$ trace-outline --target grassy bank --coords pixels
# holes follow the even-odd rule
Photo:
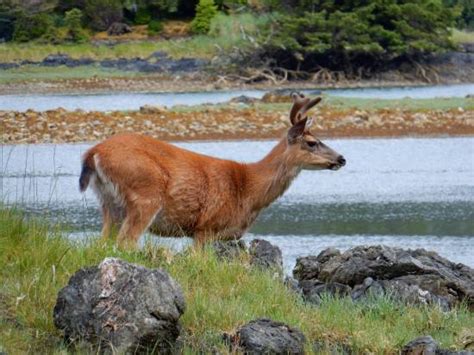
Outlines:
[[[27,221],[20,213],[0,208],[0,351],[6,351],[10,354],[29,352],[34,353],[66,353],[71,350],[66,348],[52,322],[52,312],[58,292],[78,268],[99,263],[105,256],[114,256],[149,267],[166,269],[182,286],[186,296],[187,310],[182,318],[185,352],[209,352],[216,349],[226,353],[227,349],[221,338],[222,332],[230,332],[247,321],[260,317],[268,317],[285,322],[302,330],[308,339],[307,351],[312,352],[311,343],[321,342],[328,353],[334,346],[346,345],[356,352],[395,353],[408,341],[420,335],[430,334],[445,348],[461,348],[463,334],[474,328],[474,315],[462,307],[445,314],[436,308],[422,307],[417,308],[398,305],[387,299],[382,299],[370,305],[356,305],[347,300],[326,299],[320,307],[306,305],[279,281],[272,278],[270,273],[250,268],[245,258],[229,262],[218,261],[211,250],[195,251],[190,249],[178,255],[172,255],[169,251],[152,247],[148,243],[142,250],[125,252],[117,250],[114,245],[93,240],[83,245],[76,244],[61,237],[61,230],[37,221]]]

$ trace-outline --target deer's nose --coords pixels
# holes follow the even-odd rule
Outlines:
[[[346,162],[345,158],[341,155],[337,158],[337,162],[342,166],[343,166],[347,163]]]

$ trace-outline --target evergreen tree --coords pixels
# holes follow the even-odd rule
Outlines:
[[[194,33],[201,34],[206,34],[209,32],[211,20],[217,13],[217,6],[215,5],[213,0],[200,0],[196,8],[196,15],[191,24],[191,29]]]

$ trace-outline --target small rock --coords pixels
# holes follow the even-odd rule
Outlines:
[[[253,98],[245,95],[241,95],[231,99],[229,102],[232,103],[240,103],[247,104],[247,105],[255,103],[259,99]]]
[[[79,340],[87,341],[102,351],[108,349],[114,353],[133,353],[152,348],[160,352],[170,352],[173,347],[180,332],[179,318],[183,314],[185,307],[184,297],[180,287],[166,272],[158,269],[152,270],[114,258],[106,258],[98,266],[81,269],[72,276],[67,286],[59,292],[54,311],[54,325],[64,332],[66,340],[73,343]]]
[[[320,281],[316,280],[307,280],[299,282],[299,286],[302,289],[303,297],[306,301],[319,306],[324,296],[325,295],[338,298],[343,297],[350,295],[351,291],[350,287],[346,285],[338,283],[324,283]]]
[[[215,241],[211,243],[211,247],[214,249],[216,254],[219,259],[231,259],[239,257],[243,253],[247,253],[247,248],[243,240],[232,240],[230,241]]]
[[[252,265],[264,268],[268,268],[275,269],[282,273],[283,269],[283,260],[281,251],[278,247],[273,245],[267,241],[259,239],[256,239],[251,241],[249,250],[251,257],[250,261]]]
[[[273,321],[269,319],[259,319],[250,322],[239,329],[233,339],[236,345],[240,347],[245,354],[304,354],[305,337],[302,332],[283,323]]]
[[[415,339],[406,344],[403,348],[401,352],[402,355],[436,355],[438,348],[438,343],[430,336],[424,336]]]
[[[166,107],[162,106],[145,105],[140,107],[140,113],[147,114],[161,114],[167,111]]]

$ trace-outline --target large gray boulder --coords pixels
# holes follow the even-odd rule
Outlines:
[[[250,322],[239,329],[233,339],[237,343],[233,345],[238,347],[246,354],[304,354],[304,350],[305,338],[302,332],[283,323],[273,321],[269,319],[259,319]]]
[[[377,245],[379,246],[364,246],[356,247],[341,253],[333,249],[327,249],[317,256],[299,258],[293,272],[296,279],[300,282],[306,280],[316,280],[326,283],[338,283],[354,288],[353,299],[357,299],[364,296],[366,291],[370,289],[377,294],[389,293],[402,300],[411,300],[415,303],[436,303],[446,308],[463,301],[467,302],[470,307],[474,309],[474,270],[465,265],[453,263],[434,252],[430,252],[423,249],[409,250]],[[377,281],[373,285],[371,281]]]
[[[81,269],[72,276],[67,286],[59,292],[54,312],[54,322],[57,328],[63,331],[67,342],[74,342],[80,340],[88,342],[103,352],[133,353],[148,349],[153,349],[161,353],[171,352],[180,333],[179,319],[185,309],[185,300],[180,286],[163,270],[152,270],[114,258],[106,258],[97,266]]]

